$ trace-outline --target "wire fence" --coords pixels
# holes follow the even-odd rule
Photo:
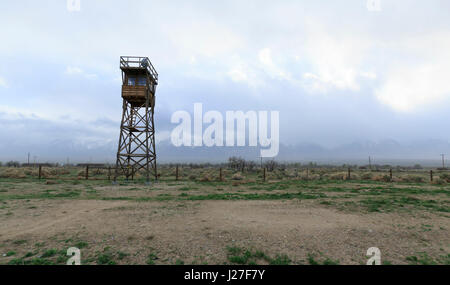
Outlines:
[[[172,164],[158,166],[158,179],[163,180],[209,182],[216,181],[249,180],[262,182],[286,180],[321,181],[368,181],[391,182],[422,183],[446,184],[450,182],[450,170],[435,168],[431,169],[391,168],[381,168],[369,169],[362,167],[308,167],[286,168],[269,169],[265,167],[261,168],[243,169],[228,167],[224,165],[208,166],[204,167]],[[147,179],[144,171],[127,170],[128,176],[124,175],[124,171],[119,169],[117,178],[115,166],[91,165],[64,167],[54,167],[46,165],[37,165],[33,167],[0,167],[0,178],[16,179],[21,180],[29,179],[34,180],[99,180],[110,181],[119,180],[138,181]]]

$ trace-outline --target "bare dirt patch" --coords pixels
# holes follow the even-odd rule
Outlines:
[[[368,248],[375,246],[381,249],[383,259],[396,264],[408,264],[406,257],[423,252],[436,259],[448,253],[450,242],[448,231],[450,223],[447,217],[430,213],[422,213],[413,217],[407,213],[351,213],[320,205],[318,200],[236,201],[112,201],[67,199],[57,200],[36,199],[32,200],[7,200],[5,209],[0,210],[0,253],[16,252],[11,256],[0,256],[0,263],[7,263],[31,253],[38,257],[50,249],[63,250],[82,243],[82,261],[88,264],[98,264],[104,261],[120,264],[220,264],[229,263],[227,246],[261,251],[269,256],[288,255],[293,264],[307,264],[309,255],[337,260],[341,264],[363,264],[368,259],[364,256]]]

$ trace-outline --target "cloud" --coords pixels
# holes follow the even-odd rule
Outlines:
[[[226,74],[232,81],[240,83],[245,83],[252,88],[263,88],[270,84],[271,80],[289,81],[289,84],[296,83],[289,72],[282,65],[275,61],[279,59],[285,60],[284,55],[280,55],[274,59],[273,53],[271,48],[264,48],[257,51],[256,56],[247,56],[244,61],[240,56],[234,56],[227,62],[229,71]]]
[[[448,85],[449,71],[442,67],[426,64],[412,67],[402,66],[389,71],[386,79],[383,84],[375,93],[377,97],[381,102],[398,111],[406,112],[410,112],[419,108],[437,104],[450,95],[450,86]]]
[[[335,90],[341,90],[360,91],[360,86],[359,79],[363,77],[367,78],[368,72],[364,71],[363,64],[371,45],[370,41],[365,35],[356,32],[351,35],[335,29],[316,20],[307,19],[306,24],[305,61],[310,66],[309,71],[304,72],[302,76],[302,83],[305,89],[311,92],[315,92],[326,93]],[[374,78],[373,74],[368,78]]]
[[[248,79],[248,77],[246,73],[242,64],[235,67],[231,70],[228,73],[228,74],[231,78],[233,81],[238,82],[247,81]]]
[[[6,81],[3,77],[0,77],[0,87],[6,87],[4,88],[8,87],[8,85]]]
[[[80,68],[79,67],[67,66],[65,73],[69,75],[82,74],[83,72],[84,71]]]
[[[67,66],[66,71],[65,69],[65,74],[70,75],[81,75],[85,77],[83,78],[90,79],[97,79],[98,77],[98,75],[97,74],[93,74],[85,73],[81,68],[72,66]]]
[[[292,79],[289,73],[284,70],[278,65],[274,62],[272,54],[272,50],[269,48],[265,48],[261,50],[260,50],[258,55],[259,61],[262,65],[263,70],[264,70],[269,77],[277,79],[286,80],[290,81]]]
[[[243,44],[243,40],[235,33],[220,22],[212,19],[198,18],[195,22],[190,19],[186,19],[182,22],[183,17],[181,13],[181,18],[173,19],[173,21],[162,27],[162,32],[164,32],[167,38],[173,45],[181,58],[187,58],[190,62],[192,58],[201,57],[205,57],[210,58],[223,56],[240,48]]]
[[[393,50],[397,49],[403,51],[403,57],[399,58],[394,66],[389,69],[384,77],[381,86],[376,89],[375,94],[379,101],[397,111],[404,112],[412,112],[420,108],[429,107],[436,105],[446,99],[450,98],[450,84],[447,83],[450,76],[450,56],[448,52],[450,49],[450,33],[437,33],[428,35],[421,35],[410,38],[402,39],[394,44],[390,43],[390,48]]]
[[[259,53],[259,61],[263,64],[267,66],[273,66],[273,63],[271,55],[271,50],[268,48],[263,48]]]
[[[246,84],[250,88],[256,89],[264,86],[265,82],[264,81],[264,77],[265,75],[263,70],[250,60],[245,61],[238,57],[233,57],[230,61],[228,68],[229,70],[226,74],[233,82]]]

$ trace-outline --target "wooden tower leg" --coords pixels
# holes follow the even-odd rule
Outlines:
[[[156,167],[156,161],[154,136],[153,115],[152,108],[147,108],[149,103],[139,106],[134,106],[126,101],[125,103],[118,149],[116,167],[115,180],[119,175],[124,175],[128,179],[131,175],[131,169],[134,169],[134,173],[138,173],[141,169],[145,171],[147,181],[150,181],[150,177],[152,172],[157,180]]]

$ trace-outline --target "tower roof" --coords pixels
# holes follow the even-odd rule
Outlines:
[[[121,56],[120,59],[120,67],[122,71],[127,72],[133,72],[138,73],[143,72],[147,73],[150,77],[155,83],[156,84],[158,84],[158,74],[150,61],[148,57],[130,56]]]

